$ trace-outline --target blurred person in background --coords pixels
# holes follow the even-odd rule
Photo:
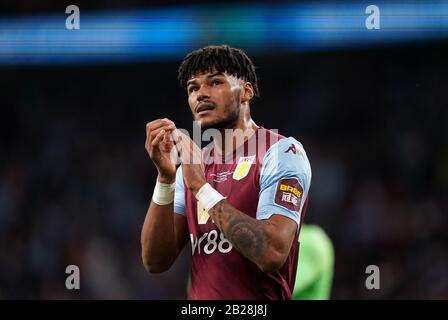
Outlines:
[[[300,241],[299,259],[295,286],[293,292],[293,300],[326,300],[330,299],[334,270],[334,248],[331,240],[324,230],[320,226],[312,224],[303,224],[300,233]]]

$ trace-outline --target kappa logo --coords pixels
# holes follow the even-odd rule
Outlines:
[[[240,157],[238,164],[233,174],[233,179],[236,180],[240,180],[247,176],[253,163],[255,160],[255,154],[254,156]]]
[[[291,152],[290,151],[294,154],[297,154],[296,148],[294,144],[291,144],[287,150],[286,149],[285,153]]]
[[[287,153],[292,152],[294,154],[298,155],[300,157],[302,156],[303,158],[303,155],[300,148],[297,148],[295,144],[293,143],[291,143],[287,150],[283,153]]]

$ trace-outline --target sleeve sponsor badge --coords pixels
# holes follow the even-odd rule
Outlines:
[[[289,210],[299,212],[303,194],[303,189],[299,182],[297,178],[286,178],[288,179],[283,179],[278,182],[276,191],[274,199],[275,203]]]

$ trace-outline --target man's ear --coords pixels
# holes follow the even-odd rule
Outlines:
[[[241,102],[243,103],[252,99],[254,95],[254,91],[251,83],[249,82],[244,82],[242,90],[242,95]]]

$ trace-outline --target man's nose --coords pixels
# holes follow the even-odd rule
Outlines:
[[[205,87],[204,89],[205,86],[201,86],[199,89],[197,96],[197,100],[200,101],[205,100],[210,98],[210,96],[208,91]]]

